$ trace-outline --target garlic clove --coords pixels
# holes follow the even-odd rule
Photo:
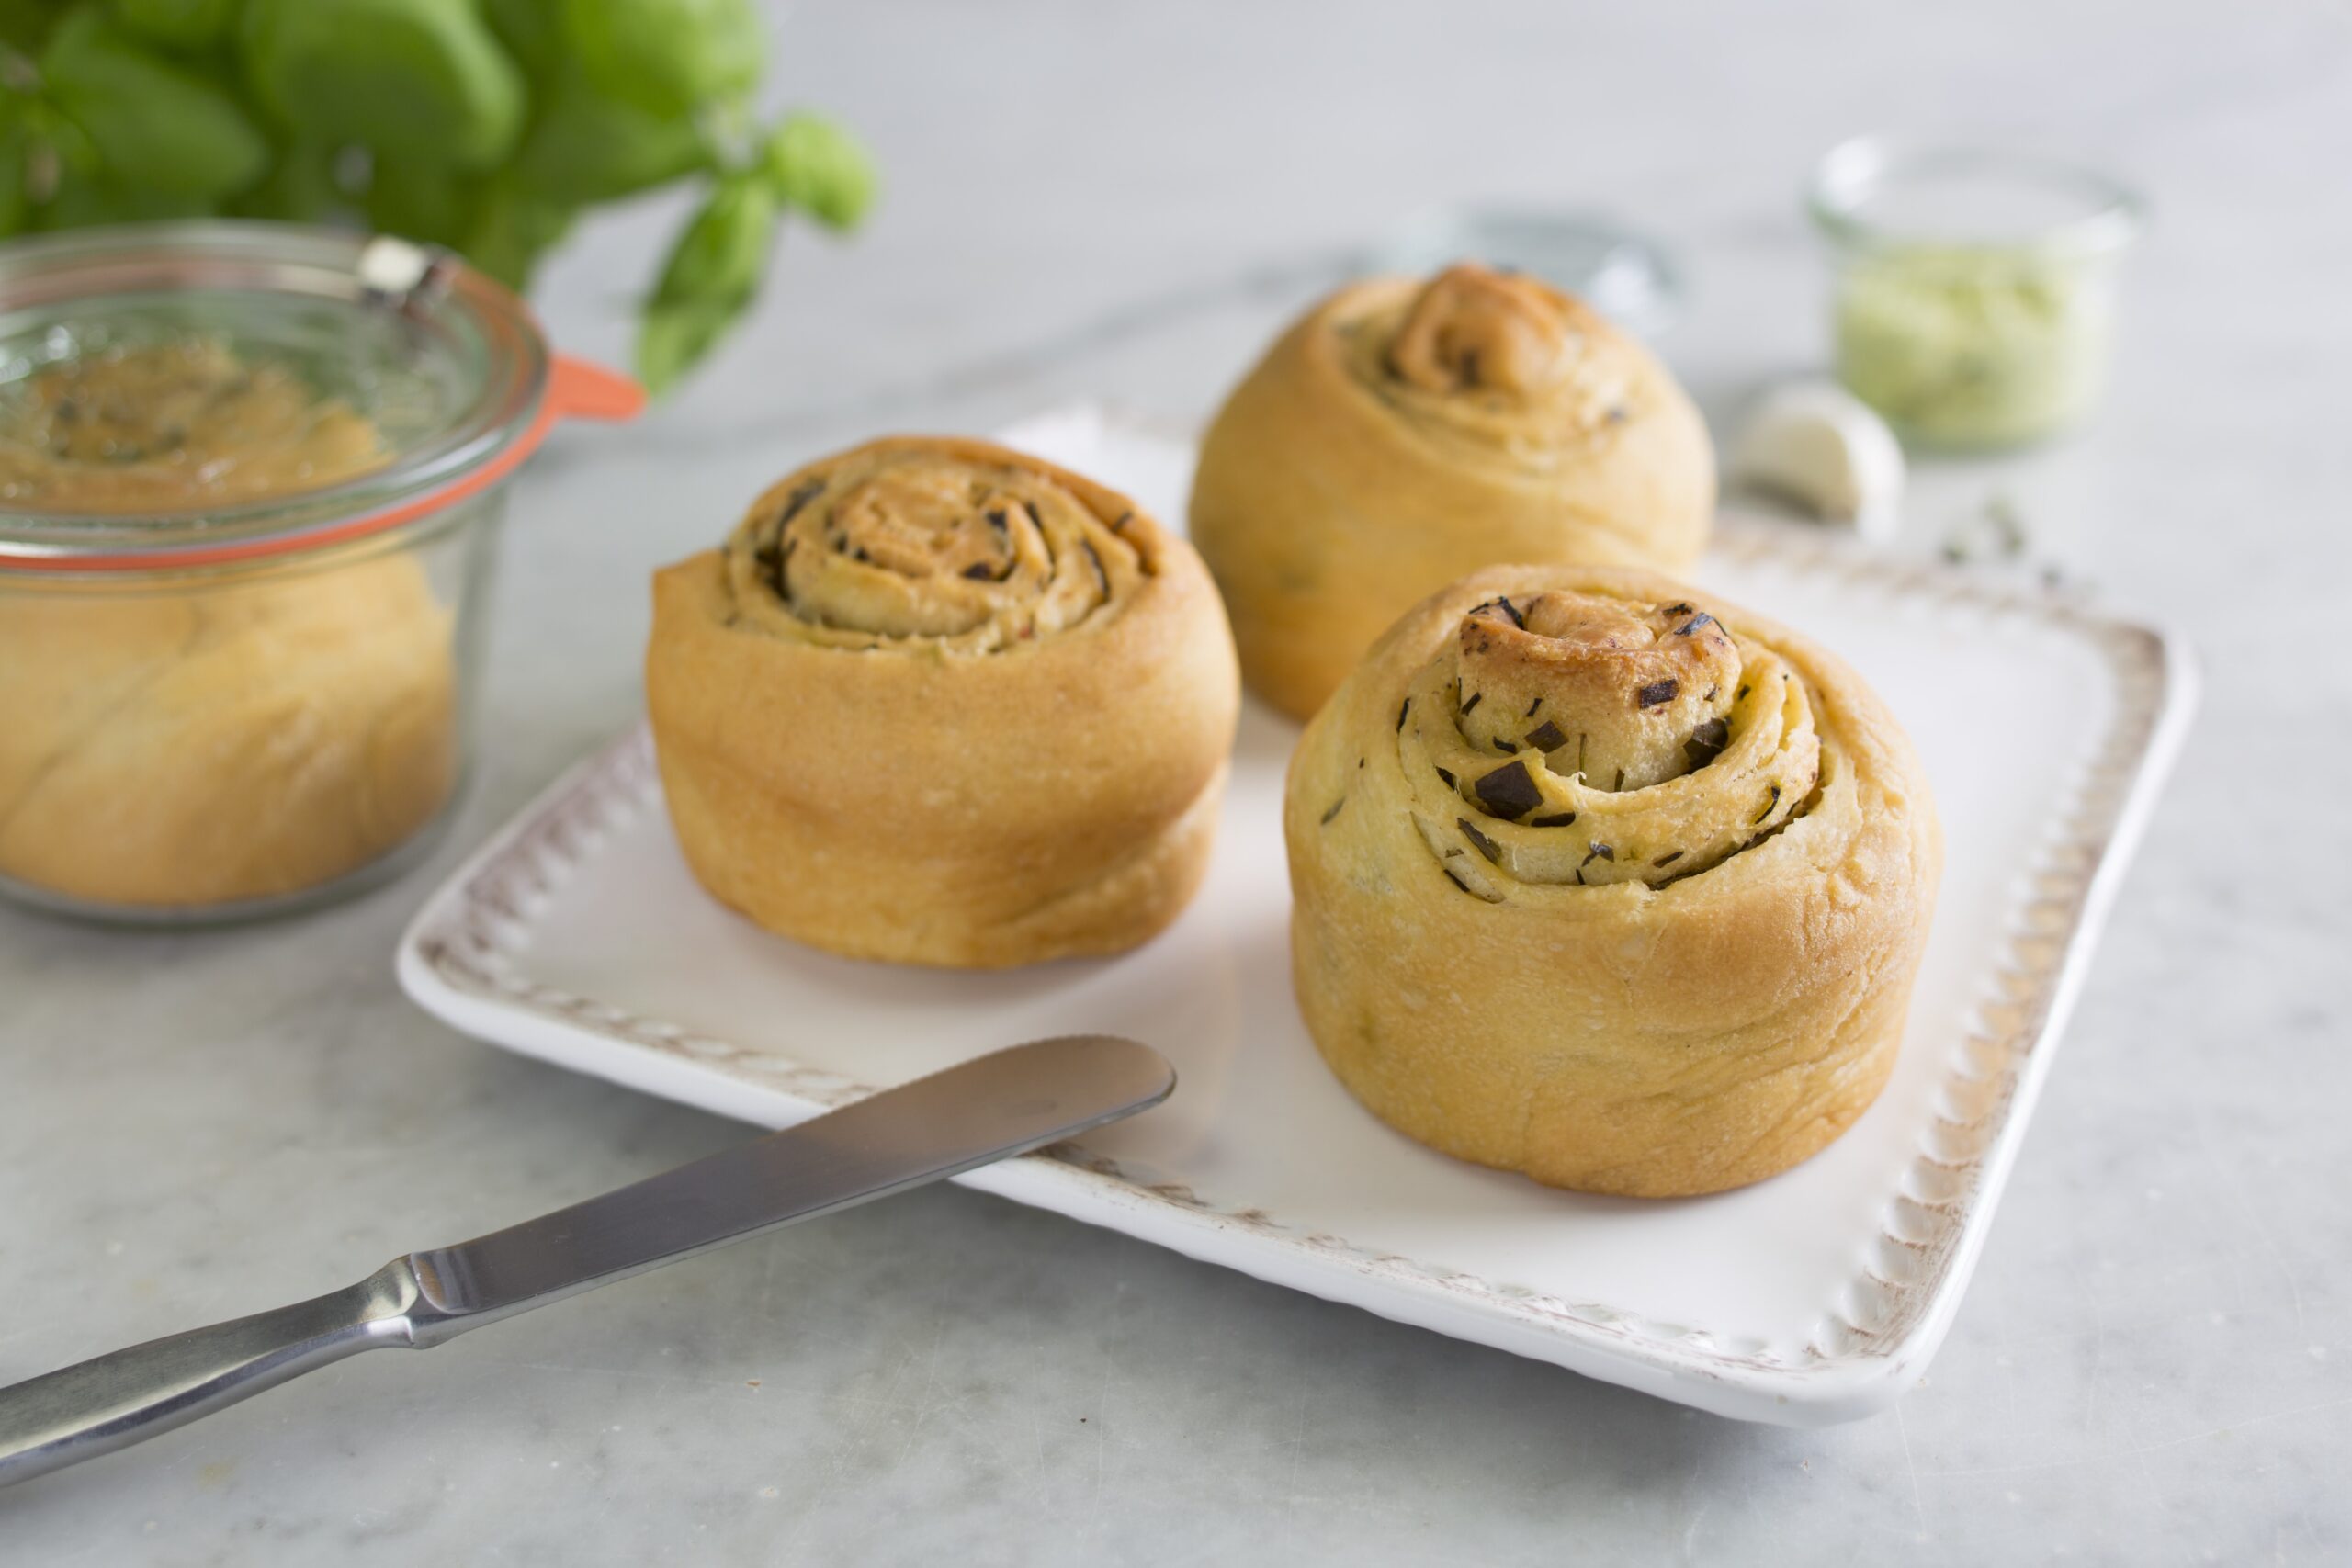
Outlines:
[[[1733,484],[1799,505],[1819,518],[1852,525],[1862,536],[1879,540],[1892,536],[1898,521],[1906,467],[1898,443],[1882,418],[1843,389],[1821,380],[1787,383],[1770,391],[1750,414],[1733,444],[1727,468]]]

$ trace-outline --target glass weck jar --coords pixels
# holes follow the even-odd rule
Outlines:
[[[469,770],[473,700],[493,549],[511,476],[560,417],[628,418],[643,400],[628,378],[554,355],[522,300],[453,256],[395,240],[267,223],[202,222],[80,231],[0,245],[0,892],[66,913],[148,921],[212,920],[300,908],[382,882],[423,856],[447,824]]]
[[[1808,206],[1835,258],[1835,355],[1839,379],[1912,445],[1931,450],[1987,451],[2039,441],[2067,430],[2093,410],[2103,392],[2110,362],[2120,263],[2145,226],[2146,206],[2135,191],[2092,169],[2016,151],[1917,145],[1865,136],[1835,148],[1823,161],[1808,191]]]

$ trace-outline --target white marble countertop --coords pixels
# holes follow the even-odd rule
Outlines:
[[[2044,558],[2196,638],[2208,664],[2206,705],[2116,915],[1968,1300],[1932,1373],[1890,1415],[1825,1432],[1745,1427],[1321,1303],[982,1195],[938,1188],[630,1281],[415,1358],[366,1357],[134,1450],[0,1495],[0,1559],[40,1563],[1557,1562],[2344,1562],[2352,1550],[2352,1187],[2345,1180],[2352,1068],[2339,976],[2348,933],[2352,679],[2326,649],[2352,610],[2352,16],[2338,5],[2134,8],[2041,0],[1891,12],[1885,6],[1400,6],[826,4],[779,19],[778,92],[834,109],[870,133],[891,176],[888,206],[854,246],[793,234],[760,321],[687,394],[629,431],[566,434],[520,481],[499,594],[483,782],[435,864],[366,899],[296,923],[185,935],[122,934],[0,912],[0,1380],[342,1284],[400,1250],[477,1233],[715,1148],[741,1128],[480,1047],[417,1013],[392,983],[393,938],[436,876],[556,773],[636,713],[647,569],[717,536],[756,486],[812,448],[886,422],[972,428],[1088,389],[1197,416],[1271,322],[1241,309],[1003,385],[940,378],[1159,291],[1373,236],[1426,202],[1483,198],[1603,207],[1660,235],[1688,265],[1692,309],[1661,345],[1718,415],[1760,381],[1821,359],[1820,271],[1792,194],[1812,156],[1852,130],[1894,126],[2025,138],[2115,166],[2152,190],[2159,222],[2131,268],[2119,389],[2097,427],[2060,448],[1924,475],[1905,543],[1922,548],[1996,490],[2017,498]],[[568,346],[612,355],[674,208],[662,202],[598,221],[548,274],[542,303]]]

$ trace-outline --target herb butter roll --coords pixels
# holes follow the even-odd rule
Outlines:
[[[1713,455],[1702,419],[1672,377],[1643,347],[1577,300],[1532,278],[1463,263],[1425,282],[1388,279],[1354,283],[1324,300],[1279,339],[1231,395],[1206,434],[1193,483],[1190,533],[1218,581],[1234,621],[1245,676],[1254,691],[1297,717],[1313,713],[1385,626],[1424,594],[1477,567],[1510,562],[1620,564],[1679,570],[1698,558],[1709,531],[1715,495]]]
[[[669,810],[689,865],[710,893],[773,931],[848,956],[956,967],[998,967],[1128,949],[1165,928],[1193,895],[1205,867],[1233,742],[1239,689],[1231,637],[1213,585],[1195,554],[1124,497],[1057,467],[979,440],[892,438],[827,457],[790,475],[758,499],[725,545],[658,572],[647,671],[649,707]]]
[[[1390,628],[1306,729],[1286,781],[1285,829],[1294,890],[1294,976],[1306,1022],[1332,1069],[1376,1115],[1438,1150],[1558,1186],[1631,1196],[1684,1196],[1739,1186],[1786,1169],[1830,1143],[1871,1104],[1891,1072],[1929,920],[1942,851],[1932,800],[1910,743],[1878,698],[1838,659],[1785,629],[1645,572],[1600,568],[1506,567],[1474,573],[1416,605]]]

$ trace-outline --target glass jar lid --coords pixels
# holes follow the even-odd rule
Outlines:
[[[513,292],[449,254],[386,237],[258,222],[206,221],[76,231],[0,245],[0,570],[153,570],[208,565],[322,547],[414,520],[493,481],[521,460],[549,423],[550,355],[537,324]]]
[[[2100,254],[2121,250],[2136,238],[2144,223],[2145,205],[2136,191],[2090,168],[2031,153],[1992,148],[1920,144],[1866,135],[1840,144],[1825,156],[1807,188],[1807,204],[1817,225],[1834,241],[1858,248],[1911,246],[2071,256]]]

